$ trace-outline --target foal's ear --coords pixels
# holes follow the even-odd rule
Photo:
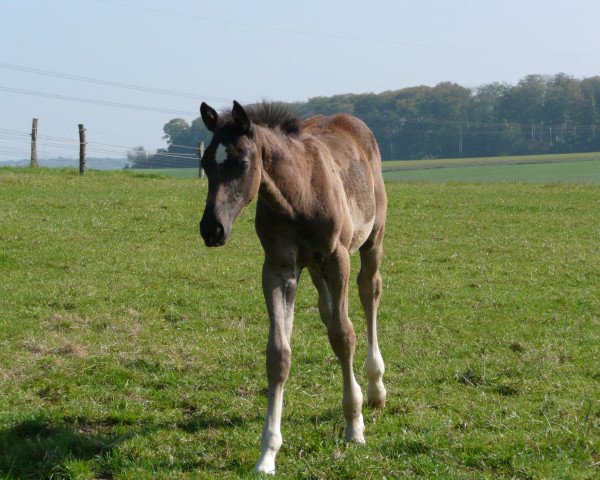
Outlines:
[[[204,102],[202,102],[200,109],[202,119],[204,123],[208,130],[214,133],[216,129],[218,119],[218,115],[216,111],[211,107]]]
[[[251,134],[252,131],[251,122],[247,114],[242,106],[238,102],[234,100],[233,103],[232,113],[232,117],[236,125],[241,129],[243,133],[247,134]]]

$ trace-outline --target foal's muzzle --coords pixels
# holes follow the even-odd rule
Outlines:
[[[216,247],[224,245],[228,236],[228,232],[222,224],[212,215],[208,215],[204,214],[200,223],[200,233],[207,247]]]

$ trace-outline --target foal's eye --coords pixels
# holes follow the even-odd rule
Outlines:
[[[232,173],[235,172],[234,174],[245,174],[249,167],[249,163],[245,161],[239,159],[233,162],[232,163]]]

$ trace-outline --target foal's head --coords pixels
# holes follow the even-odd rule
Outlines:
[[[216,111],[205,103],[201,104],[201,115],[205,125],[214,135],[200,163],[208,179],[208,193],[204,213],[200,223],[200,232],[207,246],[220,246],[225,243],[231,231],[233,222],[245,206],[252,201],[258,192],[260,181],[260,153],[254,140],[255,134],[251,121],[245,110],[238,102],[234,101],[231,117],[220,118]]]

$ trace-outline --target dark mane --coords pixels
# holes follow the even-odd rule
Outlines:
[[[278,128],[287,135],[293,136],[301,134],[301,124],[299,119],[289,111],[287,107],[282,102],[271,102],[263,101],[263,102],[246,106],[244,108],[251,120],[258,125],[273,129]],[[223,112],[220,116],[226,124],[232,121],[231,112]]]

